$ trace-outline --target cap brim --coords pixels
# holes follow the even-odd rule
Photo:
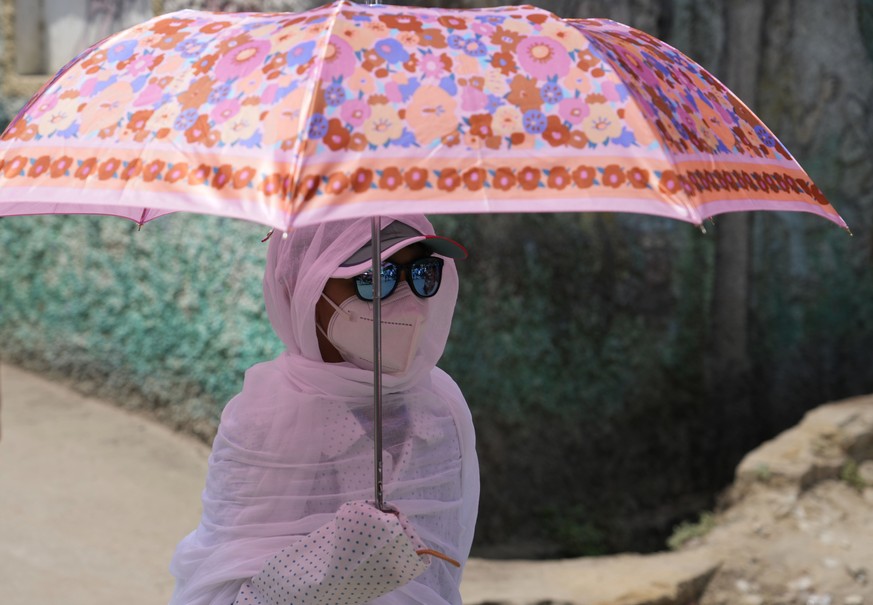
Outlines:
[[[383,262],[398,251],[415,243],[421,243],[434,253],[444,257],[456,260],[466,259],[468,255],[466,248],[459,243],[449,238],[435,235],[421,235],[403,239],[382,251],[381,258]],[[369,259],[350,266],[341,266],[330,276],[334,278],[349,278],[362,274],[372,267],[372,260]]]

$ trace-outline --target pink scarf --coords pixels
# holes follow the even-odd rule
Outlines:
[[[372,425],[372,373],[346,363],[324,363],[318,350],[314,306],[328,278],[344,260],[371,239],[369,218],[307,227],[271,237],[263,291],[270,321],[287,350],[275,360],[256,365],[246,373],[243,389],[225,408],[210,458],[200,526],[180,542],[170,566],[177,582],[171,605],[230,605],[244,581],[258,573],[267,558],[330,521],[340,505],[348,501],[372,499],[373,468]],[[458,289],[457,273],[453,262],[446,258],[441,290],[430,302],[422,343],[409,372],[402,377],[384,375],[384,467],[386,500],[406,514],[424,542],[458,561],[465,561],[471,546],[478,504],[478,470],[471,417],[461,392],[449,376],[435,367],[447,340]],[[425,573],[412,582],[374,601],[378,605],[418,603],[460,605],[460,570],[436,560]],[[399,219],[428,235],[434,230],[422,215],[382,219],[382,226]]]

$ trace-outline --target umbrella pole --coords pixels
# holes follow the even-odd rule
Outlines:
[[[381,359],[381,297],[382,291],[381,268],[381,236],[380,217],[374,216],[371,221],[372,229],[371,239],[372,251],[373,299],[374,386],[373,409],[375,488],[375,504],[379,510],[384,511],[382,444],[382,382]]]
[[[375,503],[378,510],[385,511],[383,487],[382,434],[382,396],[381,347],[381,238],[380,219],[377,215],[372,220],[372,273],[374,281],[374,302],[373,309],[374,331],[374,403],[373,416],[375,461]],[[376,5],[381,4],[381,0],[366,0],[368,5]]]

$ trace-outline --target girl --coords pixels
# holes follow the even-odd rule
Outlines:
[[[343,503],[372,499],[373,463],[372,399],[373,395],[371,294],[371,219],[357,219],[301,228],[270,240],[264,283],[265,305],[273,327],[287,349],[277,358],[248,369],[242,390],[225,408],[210,456],[201,523],[178,546],[170,567],[177,581],[171,605],[231,605],[272,556],[331,522]],[[478,469],[471,416],[460,390],[448,375],[436,367],[447,341],[458,290],[458,279],[453,259],[467,256],[458,243],[435,236],[432,225],[421,215],[382,219],[383,301],[383,453],[386,501],[408,518],[412,529],[426,545],[464,564],[471,546],[479,496]],[[461,604],[459,586],[462,569],[435,557],[426,571],[412,581],[372,601],[377,604]]]

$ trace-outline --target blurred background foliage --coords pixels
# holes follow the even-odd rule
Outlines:
[[[711,234],[726,231],[721,218],[704,235],[689,225],[634,215],[523,215],[434,217],[438,229],[468,245],[471,258],[460,265],[462,288],[450,342],[441,365],[458,380],[474,412],[482,471],[482,498],[475,550],[480,555],[542,557],[660,549],[675,525],[711,508],[744,453],[797,421],[805,411],[826,401],[873,391],[873,167],[869,160],[873,147],[873,4],[868,0],[703,0],[534,1],[564,16],[609,16],[666,39],[733,86],[730,65],[737,65],[737,47],[755,57],[741,95],[792,151],[853,228],[853,239],[816,216],[765,214],[747,218],[747,237],[738,243]],[[155,220],[142,230],[116,219],[93,217],[30,217],[0,220],[0,351],[4,360],[73,382],[78,388],[151,413],[172,425],[210,439],[224,402],[241,387],[244,369],[281,351],[263,310],[260,287],[266,228],[225,219],[178,215]],[[742,257],[740,304],[714,296],[717,277]],[[743,354],[739,370],[721,362],[720,344],[729,340]],[[741,334],[727,333],[713,318],[724,311],[740,318]],[[278,1],[270,9],[302,9],[321,2]],[[198,2],[210,9],[248,8],[238,2]],[[165,0],[165,11],[193,4]],[[497,2],[451,2],[454,6],[493,5]],[[751,14],[764,25],[742,27]],[[18,106],[6,99],[6,120]]]

